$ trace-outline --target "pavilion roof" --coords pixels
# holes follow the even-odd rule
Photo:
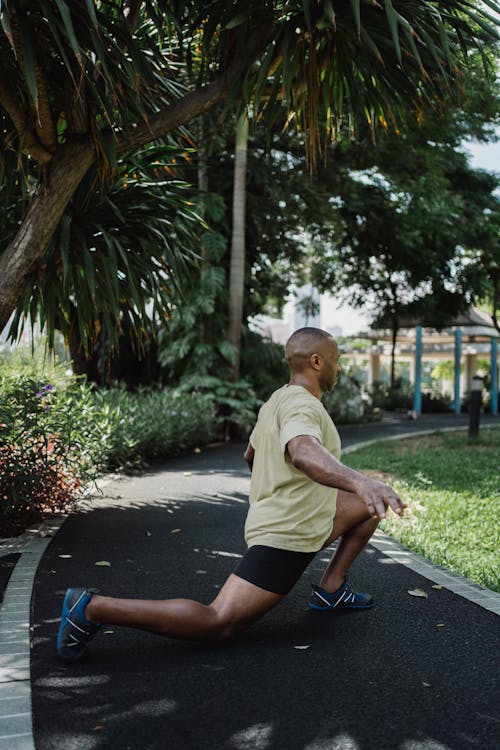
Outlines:
[[[455,339],[455,331],[458,329],[462,331],[462,341],[473,343],[487,342],[492,339],[500,336],[490,315],[472,306],[468,310],[454,317],[444,326],[439,329],[427,324],[425,320],[416,316],[401,316],[400,321],[400,326],[397,337],[398,343],[413,342],[415,338],[415,328],[418,324],[423,326],[423,343],[444,344],[453,343]],[[374,322],[368,332],[363,332],[360,336],[372,340],[392,340],[392,330],[388,319],[380,318]]]

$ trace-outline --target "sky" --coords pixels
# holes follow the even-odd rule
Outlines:
[[[335,326],[341,326],[343,335],[352,335],[367,329],[369,325],[368,317],[360,311],[344,306],[338,309],[336,301],[328,295],[323,295],[321,301],[321,326],[327,328]],[[470,154],[470,163],[474,168],[500,172],[500,142],[484,144],[478,143],[464,143],[464,150]]]

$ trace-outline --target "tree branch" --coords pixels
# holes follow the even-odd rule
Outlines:
[[[0,78],[0,105],[4,108],[11,120],[19,136],[20,150],[25,153],[31,156],[40,164],[45,164],[50,161],[53,154],[41,145],[36,135],[29,127],[29,119],[21,107],[14,93],[7,83],[4,78]]]
[[[36,62],[35,71],[37,86],[37,99],[35,103],[36,115],[36,131],[40,141],[46,149],[53,153],[57,146],[57,142],[56,129],[54,124],[54,120],[50,106],[46,81],[40,64]]]
[[[149,122],[127,129],[118,140],[117,146],[120,151],[134,150],[163,136],[197,116],[207,111],[225,98],[238,80],[243,76],[272,37],[273,30],[272,23],[257,28],[249,39],[242,54],[234,59],[227,69],[216,76],[212,82],[174,102],[150,118]]]

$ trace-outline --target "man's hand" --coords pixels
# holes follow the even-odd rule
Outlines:
[[[290,440],[287,445],[287,450],[293,465],[298,469],[302,471],[312,480],[327,486],[352,492],[358,495],[365,503],[372,517],[385,518],[387,505],[397,514],[401,515],[406,506],[391,487],[383,483],[365,476],[359,472],[344,465],[319,443],[316,438],[306,435],[300,435]]]
[[[386,509],[388,505],[397,515],[402,515],[406,506],[394,490],[390,486],[376,480],[370,479],[361,475],[363,477],[357,483],[356,493],[365,503],[371,516],[382,519],[386,517]]]

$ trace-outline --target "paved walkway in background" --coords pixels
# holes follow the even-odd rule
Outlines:
[[[37,537],[27,547],[13,573],[0,616],[0,750],[168,750],[459,750],[468,748],[495,749],[499,746],[498,685],[494,660],[499,651],[498,616],[451,590],[468,583],[458,577],[436,589],[435,577],[447,572],[416,558],[381,535],[358,557],[351,576],[355,585],[372,593],[377,605],[368,612],[329,614],[308,612],[309,582],[317,581],[330,555],[320,552],[290,595],[275,609],[231,644],[217,647],[170,640],[124,628],[106,628],[92,644],[88,658],[74,665],[61,664],[54,652],[62,597],[67,586],[91,585],[110,595],[146,598],[189,597],[209,602],[244,552],[243,531],[249,482],[240,444],[212,448],[168,462],[138,478],[120,477],[106,483],[100,496],[69,517],[53,537]],[[340,429],[344,446],[378,438],[467,425],[467,417],[426,416],[415,422],[397,417],[377,424]],[[29,699],[30,681],[34,723],[23,707]],[[419,587],[429,598],[416,598],[407,593]],[[37,569],[32,598],[28,582]],[[484,599],[500,600],[483,590]],[[31,661],[25,656],[31,641]]]

